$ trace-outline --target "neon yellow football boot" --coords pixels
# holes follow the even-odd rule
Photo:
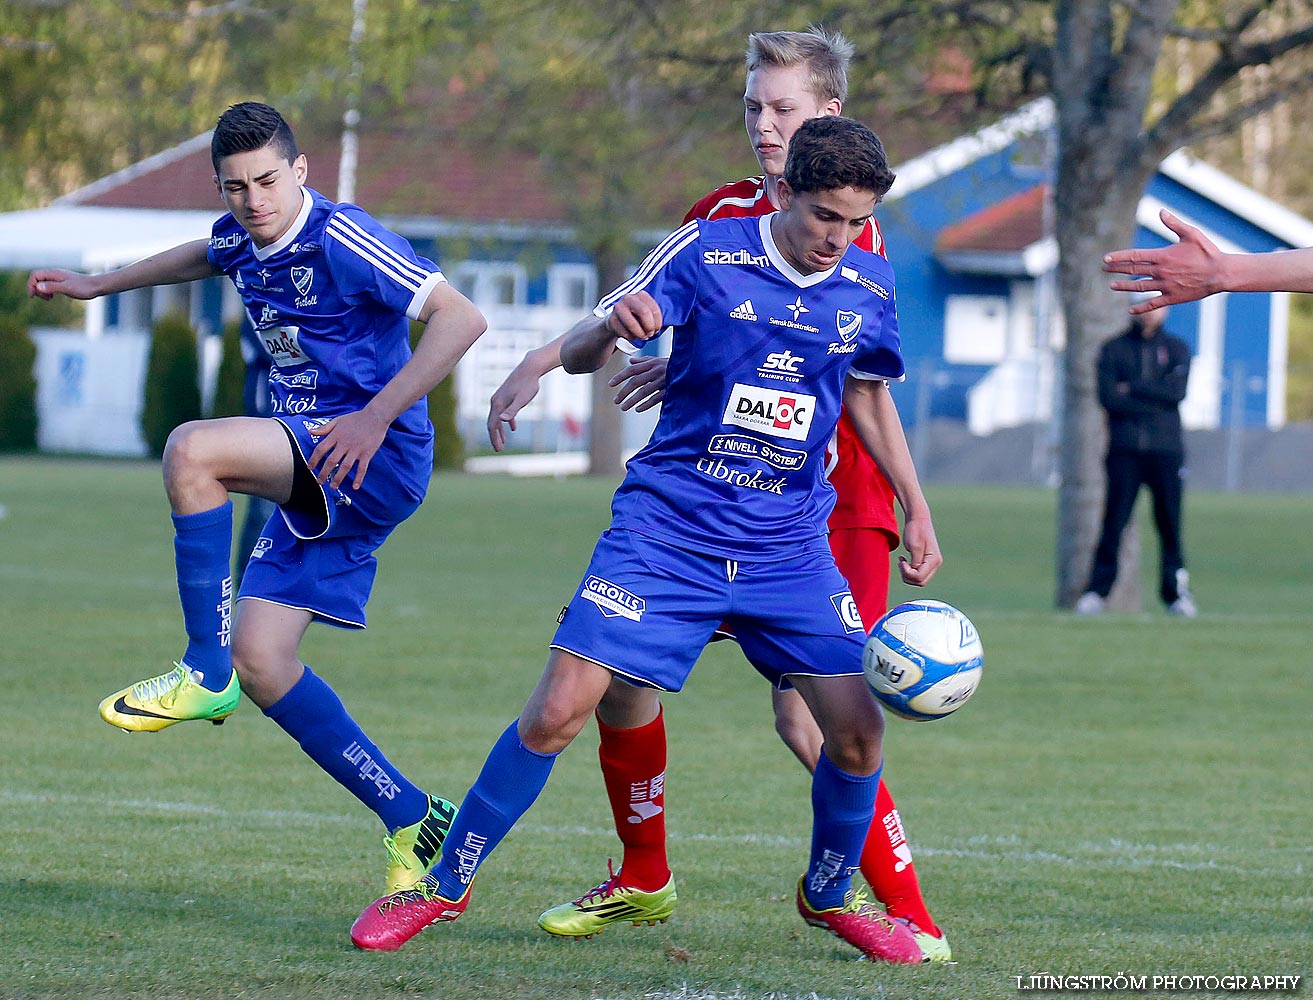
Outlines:
[[[388,856],[386,879],[386,891],[388,895],[416,886],[437,859],[457,812],[457,806],[448,800],[430,795],[428,812],[421,820],[409,826],[400,828],[382,837]]]
[[[540,915],[538,922],[542,930],[559,937],[588,938],[600,933],[611,923],[626,921],[635,926],[648,925],[665,922],[675,910],[677,898],[673,874],[663,888],[650,892],[624,885],[621,880],[621,872],[614,871],[608,862],[610,877],[575,900],[554,906]]]
[[[952,950],[942,929],[938,935],[921,929],[915,922],[901,918],[896,918],[913,932],[915,939],[923,954],[923,961],[929,963],[945,963],[952,962]]]
[[[107,723],[129,732],[155,732],[182,721],[207,720],[218,726],[234,712],[239,702],[240,688],[235,671],[223,691],[214,693],[196,682],[188,668],[178,663],[170,672],[138,682],[104,699],[99,706],[100,715]]]

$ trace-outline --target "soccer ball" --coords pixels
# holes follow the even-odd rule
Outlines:
[[[870,689],[885,708],[904,718],[925,722],[942,718],[957,710],[973,695],[981,680],[983,668],[983,649],[975,626],[961,611],[941,601],[919,600],[898,605],[882,617],[870,631],[863,652],[863,670]]]

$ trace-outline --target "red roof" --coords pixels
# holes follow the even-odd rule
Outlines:
[[[409,103],[386,119],[366,119],[366,131],[360,132],[355,200],[373,214],[429,218],[472,224],[504,223],[553,226],[572,224],[571,189],[562,187],[538,158],[497,149],[480,149],[469,124],[474,110],[436,90],[413,94]],[[59,200],[63,203],[106,207],[222,211],[209,157],[208,132],[94,182]],[[335,200],[340,149],[340,125],[336,122],[294,122],[298,143],[309,164],[309,185]],[[920,152],[933,133],[955,134],[963,114],[947,106],[939,113],[916,121],[895,115],[877,128],[890,150],[906,155]],[[710,178],[708,188],[755,172],[755,167],[740,133],[725,132],[703,140],[723,149],[724,173]],[[671,175],[662,186],[664,205],[656,209],[655,222],[678,220],[696,195],[682,196],[678,177]]]
[[[409,131],[365,133],[360,136],[355,200],[377,215],[430,216],[459,221],[567,224],[569,219],[566,203],[557,188],[547,182],[537,160],[502,154],[482,156],[450,135],[434,129],[420,135]],[[93,183],[63,199],[65,203],[109,207],[222,210],[210,160],[207,134]],[[336,195],[340,148],[338,137],[298,134],[298,143],[309,164],[308,184],[333,199]]]
[[[936,253],[970,251],[1019,253],[1045,237],[1044,215],[1048,186],[1041,184],[989,206],[942,230],[935,241]]]

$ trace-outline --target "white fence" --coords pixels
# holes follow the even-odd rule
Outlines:
[[[530,308],[482,308],[489,323],[488,332],[475,343],[457,368],[458,419],[463,437],[475,448],[487,445],[486,424],[491,396],[529,350],[546,345],[581,319],[579,312],[542,307]],[[589,379],[569,375],[559,368],[544,377],[537,395],[516,418],[517,428],[508,444],[512,447],[537,452],[578,450],[586,445],[590,410]]]
[[[1024,365],[1001,365],[982,378],[934,361],[911,360],[908,381],[894,388],[918,467],[935,475],[936,455],[946,459],[942,478],[987,481],[996,473],[1011,481],[1052,482],[1056,469],[1055,401],[1061,394],[1060,373],[1053,357]],[[145,331],[110,330],[95,338],[74,329],[35,329],[39,446],[42,451],[131,456],[147,454],[139,423],[149,338]],[[1186,429],[1192,432],[1200,465],[1214,470],[1207,478],[1226,490],[1242,489],[1264,478],[1252,463],[1292,464],[1269,457],[1266,452],[1286,438],[1304,442],[1297,427],[1285,436],[1260,429],[1267,390],[1266,372],[1254,373],[1236,364],[1225,372],[1201,363],[1192,367],[1189,393],[1182,409]],[[490,328],[456,369],[460,431],[472,451],[487,450],[486,423],[491,395],[528,351],[548,343],[580,319],[578,311],[541,308],[485,308]],[[509,448],[537,454],[554,469],[580,468],[576,455],[587,448],[591,380],[555,370],[544,378],[536,398],[519,414]],[[660,410],[625,415],[623,448],[630,453],[644,443]],[[201,370],[207,388],[212,385],[220,347],[219,339],[205,336]],[[955,397],[966,403],[967,421],[942,419],[935,401]],[[983,456],[988,438],[1007,448],[978,469],[960,456]],[[1303,488],[1277,476],[1273,488]],[[1296,465],[1308,467],[1303,453]]]

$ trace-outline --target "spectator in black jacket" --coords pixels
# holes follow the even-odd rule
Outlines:
[[[1100,615],[1117,575],[1120,540],[1142,486],[1149,486],[1161,550],[1160,596],[1170,614],[1193,618],[1198,610],[1189,591],[1181,540],[1182,476],[1185,450],[1178,407],[1186,394],[1191,352],[1182,340],[1163,331],[1166,308],[1135,316],[1127,330],[1103,345],[1098,364],[1099,401],[1108,414],[1109,444],[1106,460],[1107,484],[1102,530],[1088,586],[1074,607],[1077,614]]]

